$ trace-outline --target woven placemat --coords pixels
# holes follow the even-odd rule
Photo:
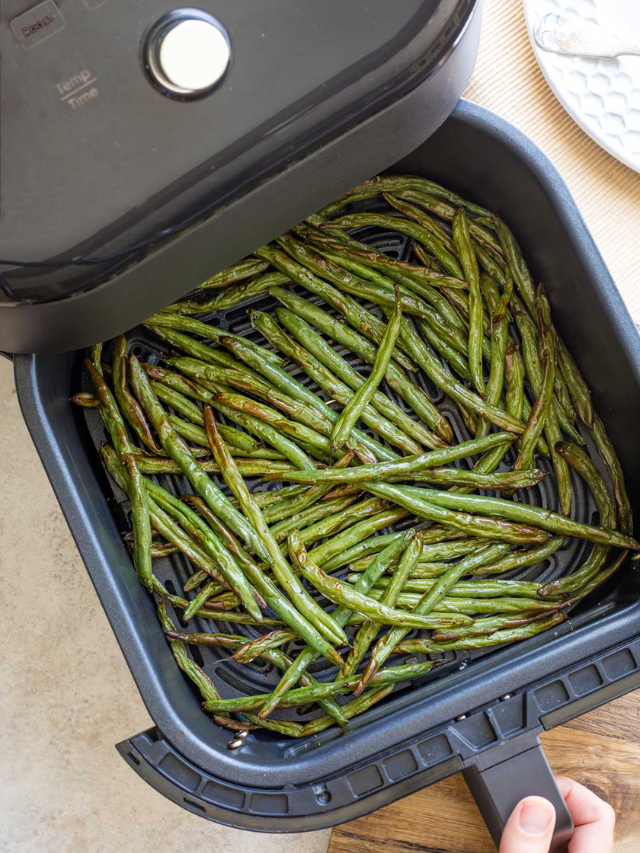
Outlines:
[[[563,109],[546,82],[535,59],[527,34],[521,0],[485,0],[480,50],[477,64],[464,96],[508,120],[529,136],[550,158],[566,181],[636,323],[640,323],[640,175],[613,158],[588,137]]]

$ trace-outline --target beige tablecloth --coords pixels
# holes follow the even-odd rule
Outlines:
[[[480,50],[477,65],[464,97],[492,110],[521,129],[549,156],[567,183],[636,323],[640,322],[640,175],[616,160],[588,137],[571,118],[556,99],[539,69],[527,35],[521,0],[485,0]]]

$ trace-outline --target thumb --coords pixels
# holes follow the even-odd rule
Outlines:
[[[512,813],[505,827],[500,846],[500,853],[548,853],[555,824],[556,817],[553,805],[546,799],[536,796],[532,796],[524,799],[518,804]]]

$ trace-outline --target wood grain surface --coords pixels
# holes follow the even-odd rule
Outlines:
[[[640,691],[636,691],[541,736],[545,752],[555,773],[568,776],[587,786],[613,806],[617,815],[615,853],[638,853],[640,849]],[[461,774],[457,774],[424,790],[360,819],[334,829],[327,853],[464,853],[496,853],[493,844]]]

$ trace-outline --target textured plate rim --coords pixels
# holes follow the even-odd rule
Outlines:
[[[528,38],[538,65],[547,83],[564,110],[579,127],[601,148],[624,165],[640,174],[640,155],[627,155],[618,148],[609,144],[604,136],[596,133],[589,127],[582,117],[580,112],[576,112],[570,105],[563,87],[557,85],[549,72],[547,57],[552,55],[545,51],[537,44],[533,31],[535,19],[534,14],[534,7],[539,0],[523,0],[523,6]]]

